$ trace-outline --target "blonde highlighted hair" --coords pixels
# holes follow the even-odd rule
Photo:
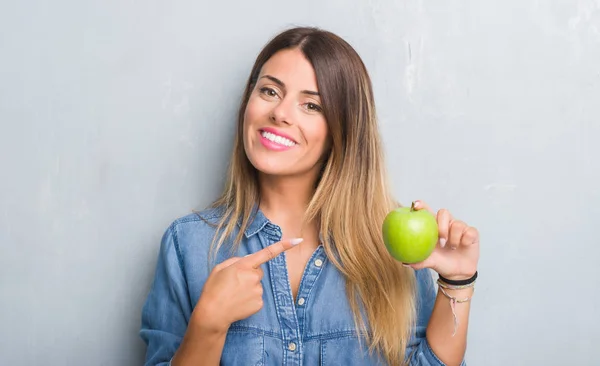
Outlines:
[[[345,277],[348,299],[354,315],[357,331],[365,337],[371,351],[380,352],[390,365],[404,365],[405,353],[415,321],[415,281],[413,272],[405,268],[388,254],[382,239],[381,227],[386,214],[398,205],[392,198],[388,188],[370,78],[360,57],[350,45],[335,34],[315,28],[294,28],[283,32],[271,40],[258,55],[247,82],[238,114],[237,130],[225,187],[221,196],[212,206],[224,208],[224,214],[217,227],[218,234],[211,249],[215,253],[234,231],[239,222],[241,227],[233,242],[238,246],[245,229],[252,219],[253,211],[260,200],[257,171],[246,156],[243,144],[243,123],[245,109],[262,67],[279,50],[298,48],[314,67],[324,113],[328,126],[331,143],[311,200],[306,210],[305,222],[318,221],[325,251],[332,262]]]

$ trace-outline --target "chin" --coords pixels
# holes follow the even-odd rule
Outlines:
[[[283,152],[276,152],[250,147],[252,148],[246,148],[246,155],[251,164],[262,174],[274,176],[296,176],[308,173],[315,168],[316,163],[314,164],[307,163],[307,161],[300,158],[297,154],[291,153],[291,151]]]
[[[293,167],[290,167],[288,162],[287,164],[281,161],[277,161],[281,159],[269,159],[264,157],[260,158],[255,158],[249,157],[251,164],[261,173],[268,175],[273,175],[278,176],[294,174],[295,173]]]

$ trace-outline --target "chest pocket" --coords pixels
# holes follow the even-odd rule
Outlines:
[[[237,330],[230,330],[227,335],[222,354],[220,365],[225,366],[243,365],[256,366],[264,366],[264,336],[261,334],[249,331]]]
[[[363,366],[386,365],[383,358],[378,357],[378,353],[369,354],[365,339],[361,339],[360,344],[358,338],[354,337],[344,337],[325,340],[321,342],[321,366],[345,365],[346,366]]]

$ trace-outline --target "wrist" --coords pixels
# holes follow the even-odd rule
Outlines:
[[[461,279],[459,280],[446,278],[441,275],[438,276],[437,284],[438,284],[440,288],[451,290],[461,290],[470,288],[474,288],[478,275],[477,270],[472,276],[466,279]],[[440,291],[444,292],[443,290]]]
[[[450,294],[453,296],[457,297],[472,296],[474,293],[474,286],[467,287],[461,288],[445,288],[441,286],[438,286],[438,296],[444,292],[446,292],[446,294]]]
[[[465,274],[443,275],[439,273],[438,274],[440,280],[451,285],[466,285],[476,281],[478,275],[478,271],[473,271],[475,272]]]
[[[226,334],[230,326],[230,322],[224,320],[222,315],[212,306],[210,301],[204,301],[200,298],[192,314],[190,322],[193,326],[194,330],[204,335],[212,335],[216,336]]]

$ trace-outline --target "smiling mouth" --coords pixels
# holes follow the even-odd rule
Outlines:
[[[260,133],[262,137],[274,143],[285,146],[290,147],[296,146],[296,142],[293,141],[287,138],[280,136],[277,135],[270,132],[261,130]]]

